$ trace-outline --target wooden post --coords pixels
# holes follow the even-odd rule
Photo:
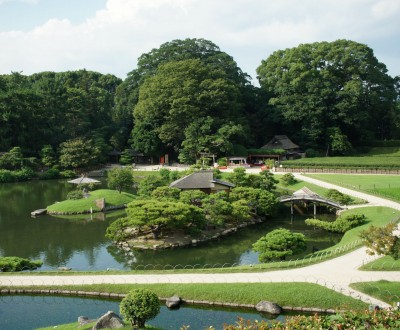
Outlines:
[[[314,201],[313,206],[314,204],[314,219],[316,216],[316,204]]]
[[[291,203],[291,215],[295,214],[294,213],[293,204],[293,200]]]

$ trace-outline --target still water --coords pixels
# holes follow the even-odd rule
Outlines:
[[[313,248],[323,249],[332,245],[339,241],[340,236],[313,229],[304,224],[305,217],[298,216],[291,220],[288,209],[283,210],[281,216],[261,224],[250,227],[222,240],[212,242],[203,246],[161,251],[137,251],[133,253],[127,254],[116,248],[105,236],[106,229],[111,222],[124,215],[124,211],[111,212],[105,215],[101,213],[90,215],[56,217],[47,215],[34,218],[30,216],[31,211],[45,207],[57,201],[65,200],[68,192],[75,188],[65,180],[56,180],[38,181],[34,180],[30,182],[7,184],[0,184],[0,256],[17,256],[36,260],[40,258],[44,263],[40,270],[54,269],[61,266],[70,267],[75,270],[135,269],[149,264],[162,266],[171,265],[199,265],[254,264],[258,263],[257,256],[251,249],[252,244],[262,236],[273,229],[281,227],[304,233],[308,239],[308,253]]]
[[[96,319],[108,311],[113,311],[119,315],[119,301],[101,300],[80,298],[64,297],[38,296],[0,296],[0,328],[3,330],[29,330],[43,327],[47,327],[76,322],[79,316],[85,316],[91,319]],[[224,323],[229,324],[235,324],[238,320],[238,316],[248,320],[263,320],[268,321],[268,317],[273,317],[250,310],[230,309],[213,307],[212,309],[203,307],[183,306],[180,309],[170,310],[163,304],[160,312],[157,317],[146,323],[162,329],[180,329],[181,327],[190,325],[189,329],[194,330],[206,329],[210,326],[214,326],[217,329],[222,329]],[[286,316],[283,314],[275,318],[275,320],[284,321]]]

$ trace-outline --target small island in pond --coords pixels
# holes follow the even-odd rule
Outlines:
[[[47,213],[55,215],[64,215],[81,214],[107,211],[120,208],[125,208],[127,204],[134,200],[136,196],[132,194],[124,192],[119,193],[119,191],[107,189],[98,189],[100,190],[89,191],[84,198],[74,199],[70,199],[55,203],[47,207]]]

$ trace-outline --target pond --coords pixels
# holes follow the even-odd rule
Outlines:
[[[251,247],[255,241],[273,229],[281,227],[304,233],[308,239],[308,253],[314,248],[323,249],[333,245],[339,241],[341,236],[314,229],[305,225],[304,220],[308,216],[297,216],[292,220],[288,209],[282,210],[282,215],[259,225],[255,225],[242,230],[229,237],[200,246],[187,248],[159,251],[136,251],[132,253],[125,253],[114,246],[105,236],[106,229],[111,222],[124,215],[124,210],[105,214],[99,213],[91,215],[56,217],[47,215],[34,218],[30,216],[31,211],[45,207],[57,201],[64,200],[68,192],[75,188],[65,180],[36,181],[0,185],[0,256],[16,256],[33,259],[40,259],[45,263],[39,270],[48,270],[63,266],[78,270],[135,269],[149,264],[162,266],[173,265],[195,265],[254,264],[258,263],[257,253],[252,252]]]
[[[23,330],[34,329],[42,327],[47,327],[76,322],[79,316],[85,316],[91,319],[95,319],[109,311],[113,311],[119,315],[119,301],[67,297],[47,296],[0,296],[0,328],[3,330]],[[199,307],[184,305],[179,309],[169,310],[165,305],[161,305],[161,310],[157,317],[146,323],[164,329],[178,329],[182,326],[186,325],[190,325],[190,329],[205,329],[212,325],[217,329],[221,329],[224,323],[231,324],[235,324],[239,317],[249,320],[263,320],[267,321],[274,316],[259,313],[253,310],[248,310],[221,308],[212,307],[214,308]],[[289,314],[282,314],[273,319],[283,321]]]

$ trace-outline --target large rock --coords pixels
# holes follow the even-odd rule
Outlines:
[[[108,312],[99,318],[96,323],[93,327],[92,330],[108,328],[107,329],[123,328],[124,324],[122,320],[118,315],[111,311],[108,311]]]
[[[180,297],[176,296],[171,296],[173,297],[167,298],[166,302],[166,306],[169,308],[173,309],[174,308],[178,308],[180,306],[181,302],[182,301]]]
[[[256,306],[257,311],[261,312],[270,313],[268,314],[278,315],[282,312],[282,308],[276,303],[267,301],[260,301]]]

